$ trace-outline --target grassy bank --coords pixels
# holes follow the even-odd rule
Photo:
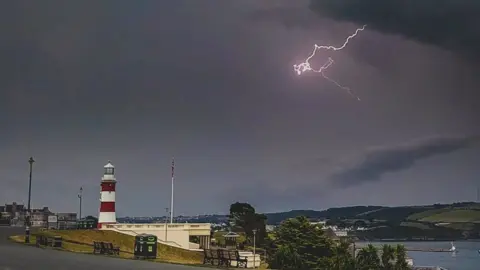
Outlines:
[[[135,237],[111,231],[95,230],[54,230],[50,231],[45,231],[33,234],[30,242],[35,243],[35,236],[41,234],[47,236],[61,236],[63,239],[63,249],[68,251],[80,253],[92,253],[93,249],[93,241],[99,241],[110,242],[121,248],[120,257],[123,258],[129,259],[133,258],[134,238]],[[163,262],[186,264],[203,264],[203,254],[200,252],[191,251],[165,245],[161,244],[158,244],[157,257],[156,261]],[[10,240],[17,242],[24,243],[24,236],[12,236]]]

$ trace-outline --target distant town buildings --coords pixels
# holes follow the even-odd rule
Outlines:
[[[46,228],[55,229],[73,229],[77,227],[77,213],[55,213],[51,211],[48,207],[44,207],[39,209],[33,208],[31,210],[31,226],[34,227]],[[15,226],[24,226],[27,209],[23,204],[18,204],[14,202],[10,204],[5,204],[5,206],[0,206],[0,225]]]
[[[5,204],[4,206],[0,206],[0,210],[2,222],[2,225],[15,225],[20,222],[24,222],[24,216],[25,208],[23,204],[18,204],[15,202],[11,203],[13,204]]]

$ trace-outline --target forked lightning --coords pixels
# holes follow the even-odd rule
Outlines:
[[[310,61],[316,54],[318,50],[329,50],[336,51],[344,49],[348,45],[349,41],[357,35],[361,31],[365,30],[366,24],[356,30],[353,34],[347,37],[347,38],[341,47],[328,46],[324,45],[319,45],[315,44],[313,51],[310,56],[305,59],[305,61],[297,65],[293,65],[294,71],[299,75],[308,71],[319,73],[326,79],[334,84],[340,88],[346,90],[349,94],[355,98],[360,101],[360,98],[353,93],[350,88],[341,85],[337,82],[329,77],[324,73],[334,62],[332,58],[328,57],[327,61],[319,69],[315,69],[311,67]]]

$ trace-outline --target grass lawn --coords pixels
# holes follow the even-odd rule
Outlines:
[[[39,233],[49,236],[61,236],[63,239],[63,249],[69,251],[81,253],[92,253],[93,249],[92,245],[94,241],[99,241],[110,242],[120,247],[120,258],[133,259],[134,237],[112,231],[102,230],[52,230],[50,231],[44,231]],[[203,263],[203,253],[194,251],[191,251],[165,245],[159,243],[157,247],[157,260],[155,261],[172,263],[197,265]],[[24,236],[12,236],[10,239],[17,242],[24,243]],[[32,235],[31,242],[35,244],[35,235]]]

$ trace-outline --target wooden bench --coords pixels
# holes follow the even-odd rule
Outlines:
[[[209,264],[214,265],[218,263],[218,254],[217,250],[208,249],[204,249],[204,259],[203,264]]]
[[[119,255],[120,250],[119,247],[114,246],[113,243],[107,242],[100,242],[94,241],[93,244],[93,254],[112,255]]]
[[[107,246],[106,251],[107,249],[107,254],[112,255],[119,255],[120,249],[118,246],[114,246],[113,243],[107,242],[108,243],[103,243]]]
[[[238,268],[240,267],[247,268],[248,259],[245,257],[240,256],[238,250],[233,250],[219,249],[218,251],[217,249],[218,255],[218,266],[232,267],[231,266],[233,261],[237,262],[236,263],[236,267]]]
[[[228,254],[229,254],[229,266],[231,266],[231,262],[234,261],[236,261],[237,265],[236,266],[237,268],[241,267],[243,268],[247,268],[248,259],[244,256],[245,257],[240,256],[239,251],[237,250],[230,250]]]
[[[229,255],[229,251],[225,249],[219,249],[217,250],[218,258],[218,266],[226,266],[226,267],[230,266]]]
[[[36,245],[37,247],[41,246],[45,246],[52,247],[61,248],[62,246],[62,239],[60,236],[56,236],[52,237],[39,234],[40,235],[36,235]]]
[[[102,242],[100,242],[94,241],[93,244],[93,254],[104,254],[105,252],[104,248],[103,247]]]

